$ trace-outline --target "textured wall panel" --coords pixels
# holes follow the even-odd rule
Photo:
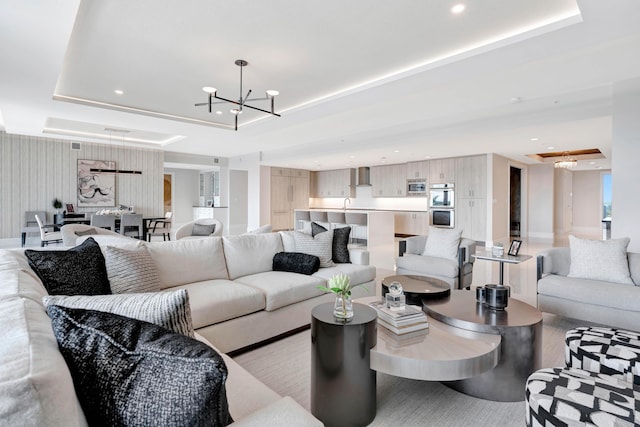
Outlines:
[[[71,141],[56,139],[0,133],[0,224],[0,238],[14,238],[19,237],[24,217],[24,212],[30,210],[47,210],[47,221],[52,222],[55,209],[51,206],[53,199],[58,197],[63,203],[73,203],[77,211],[82,212],[94,211],[99,208],[77,208],[77,159],[114,160],[118,169],[133,170],[142,170],[142,175],[116,174],[116,204],[134,205],[136,213],[141,213],[145,216],[163,216],[163,191],[164,155],[163,151],[132,147],[126,147],[115,141],[111,144],[97,144],[81,142],[81,151],[71,150]]]

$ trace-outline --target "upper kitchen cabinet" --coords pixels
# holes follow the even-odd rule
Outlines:
[[[456,176],[456,195],[460,198],[485,198],[487,194],[487,155],[462,157],[457,159]]]
[[[429,162],[429,183],[451,183],[455,182],[456,176],[456,159],[452,158],[448,158],[446,159],[434,159]]]
[[[321,198],[329,198],[336,197],[340,198],[349,197],[355,197],[355,181],[356,171],[352,168],[344,169],[323,171],[311,172],[312,176],[311,181],[312,185],[311,192],[312,197]]]
[[[423,178],[425,179],[429,178],[429,161],[418,161],[414,162],[408,162],[406,165],[407,173],[406,178],[409,179]]]
[[[372,190],[372,196],[377,197],[402,197],[406,196],[407,184],[407,164],[396,164],[394,165],[375,166],[370,168],[370,175]]]

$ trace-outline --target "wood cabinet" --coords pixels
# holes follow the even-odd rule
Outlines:
[[[445,159],[434,159],[429,162],[429,183],[451,183],[455,182],[456,176],[455,172],[456,166],[456,159],[452,158]]]
[[[282,230],[293,229],[294,224],[293,219],[295,209],[307,209],[309,206],[309,172],[305,170],[282,168],[271,168],[271,196],[270,200],[271,206],[271,223],[274,230]]]
[[[311,193],[312,197],[324,198],[339,197],[337,198],[351,197],[355,197],[355,183],[356,169],[345,169],[322,171],[312,172],[311,184]]]
[[[429,161],[417,161],[415,162],[409,162],[406,164],[407,176],[406,174],[407,179],[411,179],[420,178],[429,179]]]
[[[397,211],[395,214],[395,234],[414,235],[425,235],[428,233],[429,219],[429,212],[419,212]]]
[[[456,203],[456,228],[461,228],[463,232],[462,236],[478,241],[485,241],[487,236],[486,234],[487,224],[487,155],[481,155],[479,156],[473,156],[463,157],[456,159],[456,183],[455,187]]]
[[[471,156],[458,158],[456,168],[456,180],[455,187],[457,197],[462,198],[485,198],[487,194],[487,155],[481,155],[479,156]]]
[[[372,197],[402,197],[406,196],[407,176],[407,169],[406,164],[397,164],[393,165],[375,166],[370,168],[370,176],[372,188]]]
[[[486,241],[487,213],[487,203],[486,198],[474,198],[472,199],[460,199],[455,211],[455,228],[462,229],[462,237],[469,238],[478,241]]]

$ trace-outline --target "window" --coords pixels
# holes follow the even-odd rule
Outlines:
[[[602,208],[603,218],[611,218],[612,210],[612,177],[610,173],[602,173]]]

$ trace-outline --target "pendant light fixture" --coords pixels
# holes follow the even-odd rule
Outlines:
[[[240,67],[240,76],[239,97],[236,101],[218,96],[216,88],[208,86],[203,87],[202,90],[208,94],[208,101],[203,103],[196,103],[195,107],[204,106],[208,106],[209,113],[213,112],[212,104],[230,103],[235,105],[230,111],[234,116],[234,130],[238,131],[238,118],[243,112],[243,108],[247,108],[269,114],[280,118],[280,114],[275,113],[274,108],[275,97],[280,93],[276,90],[266,90],[265,97],[257,98],[249,98],[252,92],[251,88],[243,98],[243,68],[247,66],[248,62],[242,59],[238,59],[234,63]],[[268,110],[247,104],[248,101],[252,102],[257,101],[263,101],[265,100],[270,101],[270,110]],[[214,99],[221,100],[214,102]]]
[[[91,168],[90,171],[92,172],[103,173],[126,174],[140,175],[143,173],[138,170],[125,170],[117,169],[95,168]],[[130,132],[129,130],[110,128],[105,128],[105,131],[109,131],[109,140],[110,146],[112,141],[112,133],[120,133],[122,136],[122,141],[123,155],[125,150],[124,142],[125,144],[124,138],[124,134]]]
[[[569,152],[564,152],[562,157],[558,160],[556,160],[554,164],[555,168],[562,168],[567,169],[575,167],[577,164],[577,160],[569,155]]]

